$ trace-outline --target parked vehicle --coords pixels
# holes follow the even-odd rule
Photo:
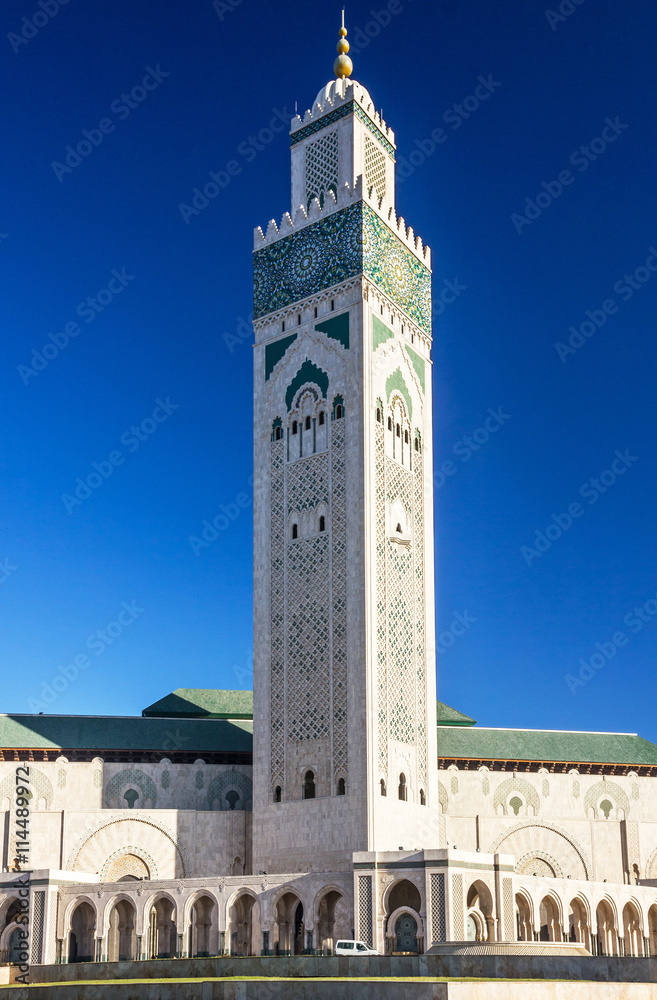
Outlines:
[[[341,939],[336,942],[335,951],[335,955],[356,955],[363,956],[380,955],[378,951],[369,947],[364,942],[353,940],[347,940]]]

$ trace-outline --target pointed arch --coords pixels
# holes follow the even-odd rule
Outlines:
[[[324,398],[327,397],[329,382],[328,374],[311,361],[306,358],[287,387],[285,397],[288,412],[291,410],[293,401],[296,394],[301,387],[308,383],[317,385],[321,391]]]
[[[401,368],[397,367],[387,378],[385,388],[387,401],[389,402],[392,393],[395,389],[402,395],[407,404],[409,421],[412,419],[412,401],[410,392],[407,386],[402,373]]]
[[[593,810],[594,818],[600,818],[599,804],[602,799],[610,799],[615,803],[617,811],[622,808],[625,819],[629,818],[630,808],[630,802],[628,797],[623,788],[615,782],[611,781],[599,781],[588,789],[584,798],[584,812],[587,817],[589,814],[589,808]]]

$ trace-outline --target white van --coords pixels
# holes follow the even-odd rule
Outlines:
[[[353,955],[366,956],[379,955],[379,952],[370,948],[363,942],[354,940],[338,940],[335,946],[335,955]]]

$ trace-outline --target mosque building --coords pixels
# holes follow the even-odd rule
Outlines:
[[[337,938],[355,938],[384,953],[422,953],[445,941],[578,941],[594,954],[657,956],[657,785],[657,746],[633,734],[488,729],[436,699],[435,672],[430,250],[395,211],[395,136],[352,73],[345,28],[341,28],[334,79],[320,90],[310,110],[290,122],[292,209],[254,236],[254,692],[179,689],[144,709],[141,717],[0,716],[0,807],[4,815],[0,883],[0,962],[13,962],[20,948],[21,895],[29,875],[31,961],[36,964],[183,956],[330,953]],[[29,768],[30,856],[17,843],[16,775]]]

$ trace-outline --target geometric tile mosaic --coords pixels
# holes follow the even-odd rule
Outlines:
[[[276,241],[254,253],[254,318],[258,319],[270,313],[360,274],[365,274],[426,332],[431,333],[431,272],[404,245],[398,237],[366,203],[361,201],[335,212],[313,224]]]

